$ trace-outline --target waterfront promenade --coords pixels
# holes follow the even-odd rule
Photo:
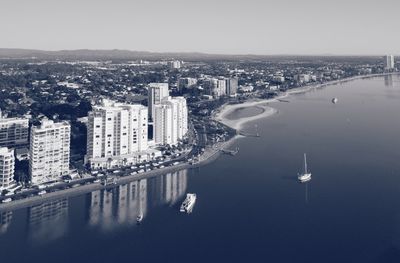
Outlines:
[[[142,174],[128,175],[119,177],[116,184],[105,186],[100,183],[94,183],[82,185],[78,187],[66,189],[48,193],[38,196],[34,196],[12,201],[7,203],[0,203],[0,212],[19,209],[26,207],[38,205],[44,202],[55,200],[57,199],[77,196],[92,192],[97,190],[113,188],[119,185],[126,184],[130,182],[145,179],[176,172],[180,170],[187,169],[196,168],[209,163],[217,159],[222,154],[221,149],[228,147],[240,136],[236,136],[225,142],[219,142],[211,146],[206,147],[204,153],[199,157],[197,162],[192,164],[188,162],[183,163],[172,166],[162,168],[141,173]]]

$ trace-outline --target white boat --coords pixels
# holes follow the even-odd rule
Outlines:
[[[143,219],[143,214],[142,213],[138,215],[136,219],[136,221],[139,225],[142,221]]]
[[[196,194],[192,193],[187,193],[186,198],[183,202],[180,208],[180,212],[182,212],[191,213],[195,204],[196,200]]]
[[[43,190],[38,193],[39,196],[43,195],[47,193],[45,190]]]
[[[303,173],[299,174],[298,175],[298,180],[301,182],[306,182],[311,180],[311,174],[308,170],[307,167],[306,154],[304,154],[304,169]]]
[[[332,103],[336,104],[338,101],[338,99],[336,97],[332,99]]]

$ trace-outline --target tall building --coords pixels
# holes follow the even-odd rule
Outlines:
[[[168,144],[173,145],[177,144],[179,140],[183,139],[186,134],[188,130],[188,113],[187,108],[186,99],[182,97],[169,97],[162,101],[161,104],[155,106],[154,125],[154,135],[155,143],[158,144],[164,145]]]
[[[140,104],[134,105],[125,104],[104,100],[102,105],[98,106],[94,106],[88,117],[87,132],[87,148],[86,163],[90,164],[92,168],[106,168],[111,165],[110,160],[116,166],[124,165],[123,162],[132,163],[139,161],[137,158],[143,157],[149,153],[148,144],[148,108]]]
[[[29,120],[24,118],[3,118],[0,110],[0,147],[20,148],[28,145],[28,134]]]
[[[177,69],[181,68],[181,63],[182,65],[181,61],[175,60],[177,61],[169,61],[168,64],[169,68],[172,69]]]
[[[71,128],[69,123],[67,121],[55,123],[52,120],[44,119],[39,126],[34,126],[31,128],[30,143],[30,158],[29,165],[30,179],[33,184],[40,184],[58,180],[64,175],[69,175],[70,145],[70,138]]]
[[[0,191],[5,190],[3,189],[8,189],[15,185],[15,182],[13,178],[14,176],[15,162],[14,151],[5,147],[1,147],[0,150]]]
[[[170,104],[168,104],[162,103],[164,104],[155,105],[154,110],[154,140],[156,144],[169,145],[175,144],[177,143],[173,141],[172,130],[172,121],[173,117],[172,108]]]
[[[191,78],[187,77],[189,78],[179,78],[178,81],[178,87],[179,91],[182,91],[183,89],[187,89],[192,87],[197,84],[197,79],[195,78]]]
[[[390,70],[394,69],[395,65],[394,56],[392,55],[386,55],[384,58],[384,67],[386,70]]]
[[[229,96],[233,96],[237,94],[238,86],[238,78],[236,77],[232,77],[234,78],[227,78],[226,81],[226,94]]]
[[[149,84],[148,93],[148,104],[149,120],[153,120],[154,109],[154,105],[157,105],[161,103],[161,101],[169,96],[168,83],[151,83]]]

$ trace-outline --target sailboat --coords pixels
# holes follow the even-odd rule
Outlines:
[[[306,182],[311,180],[311,174],[307,169],[307,164],[306,155],[304,152],[304,169],[303,173],[299,174],[298,175],[298,180],[301,182]]]

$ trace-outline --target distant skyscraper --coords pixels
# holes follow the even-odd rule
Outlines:
[[[170,61],[169,60],[168,65],[170,68],[171,69],[177,69],[181,68],[181,61]]]
[[[148,103],[149,117],[152,122],[153,118],[154,110],[154,105],[157,105],[161,103],[161,101],[169,96],[168,83],[151,83],[149,84],[148,93]]]
[[[0,150],[0,191],[11,188],[15,183],[14,178],[13,180],[14,175],[15,163],[14,151],[5,147],[1,147]]]
[[[31,128],[30,145],[30,156],[29,167],[30,177],[32,184],[39,184],[58,180],[64,175],[69,175],[70,145],[70,136],[71,130],[70,125],[67,121],[56,123],[47,119],[43,119],[40,126],[34,126]]]
[[[386,70],[389,70],[394,69],[395,64],[394,60],[394,56],[392,55],[386,55],[384,58],[384,66]]]
[[[183,89],[187,89],[192,87],[197,84],[197,79],[195,78],[179,78],[178,81],[178,87],[179,91],[182,91]]]
[[[222,77],[218,78],[212,78],[208,80],[205,80],[204,83],[209,92],[208,93],[213,96],[213,97],[218,98],[227,94],[227,79]]]
[[[155,142],[157,144],[167,144],[174,145],[185,136],[188,130],[188,113],[187,108],[186,99],[182,97],[168,97],[168,99],[163,100],[160,104],[155,106],[154,124]]]
[[[230,96],[233,96],[237,94],[238,84],[238,78],[236,77],[232,77],[234,78],[227,78],[226,81],[226,94]]]
[[[7,147],[18,148],[23,147],[28,145],[28,136],[29,120],[24,118],[2,118],[0,112],[0,147]]]
[[[148,150],[148,108],[142,105],[132,105],[112,102],[104,100],[102,106],[94,106],[88,117],[87,148],[86,162],[91,164],[93,168],[97,168],[92,165],[103,167],[109,158],[116,159],[120,156],[127,156],[135,154]]]

